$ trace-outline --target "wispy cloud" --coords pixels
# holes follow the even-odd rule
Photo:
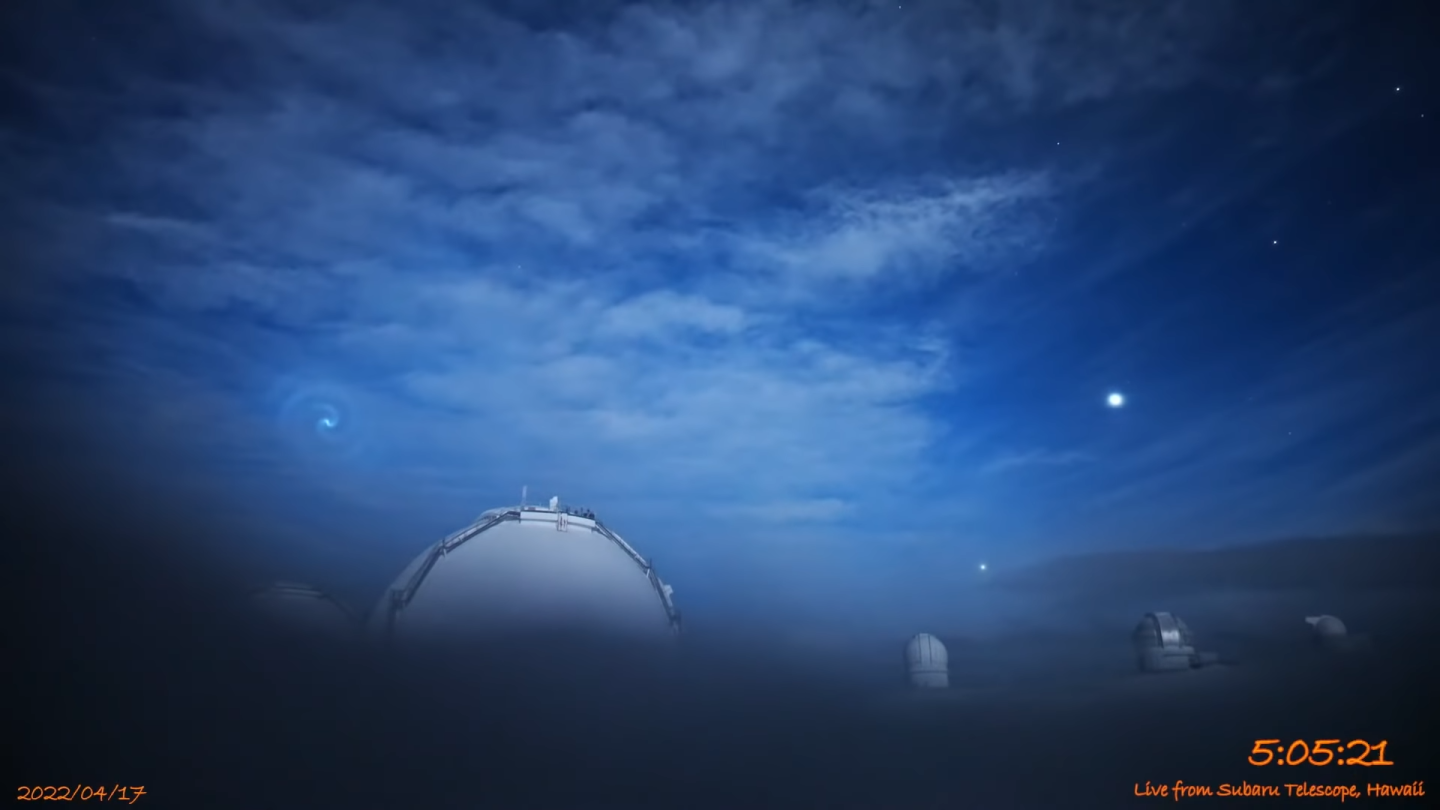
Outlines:
[[[723,334],[733,334],[741,331],[746,327],[747,313],[740,307],[718,304],[698,296],[684,296],[666,291],[657,291],[638,296],[611,307],[605,311],[598,330],[602,335],[635,338],[651,337],[662,338],[673,336],[676,331]]]
[[[804,500],[766,503],[740,506],[729,512],[727,516],[759,521],[763,523],[794,523],[818,521],[823,522],[832,521],[853,512],[854,506],[840,499],[826,499]]]
[[[1064,467],[1083,463],[1093,460],[1090,455],[1077,451],[1054,451],[1036,448],[1029,450],[1004,453],[996,457],[981,468],[984,473],[999,473],[1010,472],[1033,467]]]
[[[1017,176],[998,175],[961,182],[949,181],[934,189],[922,187],[902,194],[887,195],[862,189],[845,192],[829,188],[816,196],[822,216],[803,220],[793,231],[771,240],[760,239],[749,250],[757,260],[773,262],[788,273],[822,281],[870,281],[920,275],[969,272],[1005,267],[1034,256],[1043,246],[1049,221],[1045,205],[1055,191],[1042,174]]]

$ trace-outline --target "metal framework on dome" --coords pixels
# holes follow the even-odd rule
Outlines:
[[[672,599],[672,588],[661,580],[652,564],[617,534],[605,527],[592,510],[560,505],[558,498],[552,498],[548,507],[526,505],[523,492],[520,506],[493,509],[485,512],[474,523],[448,536],[431,548],[421,564],[402,588],[392,589],[386,604],[385,631],[387,636],[392,632],[396,618],[411,602],[421,586],[439,560],[471,540],[503,523],[533,520],[543,514],[547,523],[553,520],[558,531],[567,531],[573,526],[581,527],[601,536],[620,549],[643,571],[665,610],[671,632],[677,634],[681,631],[681,616]]]

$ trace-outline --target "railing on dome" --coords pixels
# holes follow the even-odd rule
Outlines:
[[[448,536],[431,548],[423,562],[402,589],[391,589],[386,619],[387,634],[392,629],[396,617],[412,600],[421,585],[440,558],[482,533],[504,522],[521,521],[523,512],[550,512],[542,507],[521,506],[501,512],[489,512],[475,523]],[[652,564],[615,533],[604,526],[592,510],[563,506],[557,512],[592,520],[591,530],[604,537],[625,552],[644,572],[652,588],[660,598],[672,632],[679,633],[681,629],[681,616],[673,601],[670,587],[660,579]]]
[[[667,619],[673,632],[679,632],[681,628],[681,617],[673,602],[670,587],[660,580],[653,565],[621,538],[603,525],[597,518],[593,518],[592,530],[606,538],[626,552],[644,571],[652,587],[660,598],[667,615]]]

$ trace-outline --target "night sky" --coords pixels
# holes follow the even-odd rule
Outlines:
[[[1440,25],[1425,2],[1188,2],[608,2],[16,0],[0,11],[0,394],[9,549],[45,571],[85,568],[204,600],[279,578],[314,582],[364,610],[409,558],[488,508],[554,496],[594,510],[659,566],[693,628],[752,628],[803,644],[905,636],[926,627],[986,634],[1041,615],[1024,590],[994,585],[1025,566],[1110,551],[1193,550],[1303,538],[1416,535],[1440,526]]]

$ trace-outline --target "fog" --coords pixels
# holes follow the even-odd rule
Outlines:
[[[1278,569],[1223,586],[1210,585],[1199,557],[1190,561],[1195,581],[1170,581],[1156,594],[1154,571],[1132,559],[1124,586],[1095,574],[1107,561],[1093,557],[995,578],[986,588],[1027,609],[983,625],[967,615],[961,598],[953,612],[917,616],[911,632],[932,631],[950,648],[951,690],[919,695],[907,689],[902,651],[906,638],[815,621],[792,633],[783,614],[758,622],[740,614],[692,614],[679,644],[655,650],[597,638],[528,637],[458,649],[388,652],[371,644],[297,639],[249,620],[232,572],[220,571],[198,548],[188,555],[167,521],[114,525],[104,511],[74,510],[37,530],[38,502],[11,512],[10,539],[25,536],[18,649],[20,769],[35,784],[143,784],[146,804],[187,807],[806,807],[1113,807],[1133,801],[1136,784],[1280,784],[1402,783],[1425,778],[1437,750],[1419,720],[1435,690],[1437,668],[1424,640],[1434,638],[1435,588],[1424,585],[1426,538],[1353,540],[1349,575],[1333,576],[1333,560],[1299,581],[1287,545],[1190,554],[1234,555],[1234,566],[1269,558]],[[1128,634],[1145,610],[1174,610],[1227,665],[1175,675],[1137,674]],[[1255,739],[1388,740],[1389,767],[1276,771],[1246,764]],[[1333,612],[1374,642],[1368,655],[1329,656],[1312,643],[1303,616]],[[1404,564],[1354,583],[1360,556],[1377,554]]]

